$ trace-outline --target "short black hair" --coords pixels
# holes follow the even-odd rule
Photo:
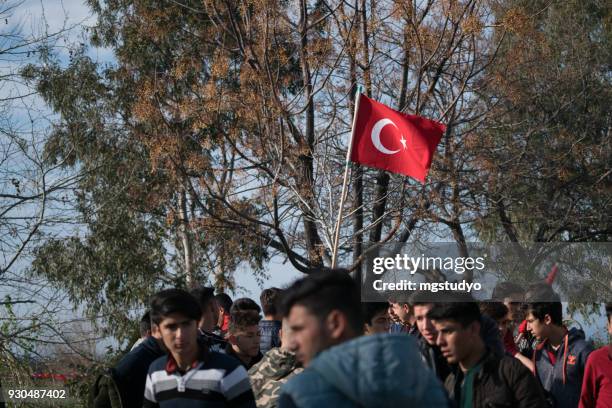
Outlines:
[[[235,310],[232,312],[231,317],[228,328],[228,332],[234,334],[239,331],[251,326],[257,325],[261,319],[260,313],[255,310],[247,309],[241,310]]]
[[[382,312],[387,312],[389,307],[389,302],[366,302],[362,304],[362,313],[364,321],[367,325],[372,325],[372,319],[378,314]]]
[[[151,320],[153,324],[159,325],[166,316],[175,313],[179,313],[192,320],[199,321],[202,313],[198,301],[187,291],[180,289],[167,289],[161,291],[154,295],[151,301],[150,308]]]
[[[611,318],[612,320],[612,302],[609,302],[605,304],[605,308],[608,321],[610,321]]]
[[[147,310],[143,315],[139,323],[139,330],[141,337],[142,337],[146,336],[150,331],[151,333],[151,315],[149,310]]]
[[[563,326],[562,315],[562,304],[559,302],[536,302],[534,303],[527,303],[527,313],[531,313],[535,318],[539,320],[543,320],[547,314],[551,317],[552,323],[558,326]]]
[[[264,289],[261,293],[260,297],[260,301],[263,311],[264,315],[277,315],[277,304],[279,300],[282,290],[275,287]]]
[[[458,322],[462,327],[466,327],[474,321],[480,321],[481,317],[481,313],[478,304],[469,294],[462,292],[450,292],[444,298],[452,301],[441,303],[435,303],[431,310],[428,312],[427,317],[433,320],[452,320]]]
[[[492,294],[492,300],[497,301],[503,302],[505,298],[510,298],[512,294],[518,293],[523,294],[525,290],[522,286],[512,282],[499,282],[495,287]]]
[[[261,311],[260,307],[253,299],[246,297],[240,298],[235,300],[232,305],[230,309],[230,315],[231,315],[238,311],[247,310],[251,310],[256,311],[258,315]]]
[[[232,301],[231,297],[225,293],[220,293],[215,296],[215,300],[220,307],[223,308],[224,311],[229,314],[233,302]]]
[[[531,284],[527,291],[524,308],[526,313],[530,313],[537,319],[542,321],[547,313],[551,318],[552,323],[558,326],[563,326],[563,319],[562,304],[559,297],[548,284],[544,283]]]
[[[507,316],[509,311],[505,304],[501,302],[488,301],[480,303],[480,308],[481,314],[485,315],[496,321],[502,319]]]
[[[210,287],[205,287],[201,286],[193,289],[190,292],[196,299],[200,305],[202,312],[204,312],[210,303],[210,302],[214,301],[215,296],[214,293],[214,288]]]
[[[321,270],[312,273],[305,277],[296,281],[283,292],[281,304],[281,314],[286,317],[290,313],[292,306],[299,305],[305,307],[310,313],[314,315],[322,322],[326,319],[330,312],[337,310],[345,315],[351,328],[357,333],[363,333],[363,319],[361,313],[361,304],[359,288],[355,281],[349,276],[348,272],[336,270]]]

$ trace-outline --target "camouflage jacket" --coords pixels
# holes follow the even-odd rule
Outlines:
[[[278,398],[280,394],[280,387],[285,383],[293,376],[303,371],[296,359],[293,353],[276,348],[272,348],[264,356],[261,361],[252,367],[248,372],[258,408],[269,408],[276,407]]]

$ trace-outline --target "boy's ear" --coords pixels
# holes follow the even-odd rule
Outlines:
[[[326,322],[327,330],[329,334],[332,339],[338,339],[342,337],[345,333],[348,327],[348,321],[346,317],[343,313],[338,310],[332,310],[327,317]]]
[[[549,314],[545,314],[544,319],[543,317],[543,322],[548,325],[550,325],[552,323],[552,319],[550,315]]]
[[[232,345],[236,345],[237,343],[237,336],[233,335],[235,334],[227,333],[226,338],[228,342]]]

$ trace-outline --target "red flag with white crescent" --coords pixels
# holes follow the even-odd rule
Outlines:
[[[353,137],[353,145],[350,160],[371,167],[382,169],[412,177],[424,183],[430,167],[436,148],[446,129],[444,124],[415,115],[405,114],[394,110],[361,94]]]

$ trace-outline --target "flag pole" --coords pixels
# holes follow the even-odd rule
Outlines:
[[[332,259],[331,268],[333,269],[336,267],[337,261],[339,238],[341,224],[343,212],[343,206],[345,199],[348,181],[348,174],[353,144],[353,141],[360,98],[362,92],[362,88],[359,84],[356,90],[354,114],[352,123],[352,127],[345,163],[345,168],[342,189],[337,220],[334,233],[334,238],[332,252]]]

